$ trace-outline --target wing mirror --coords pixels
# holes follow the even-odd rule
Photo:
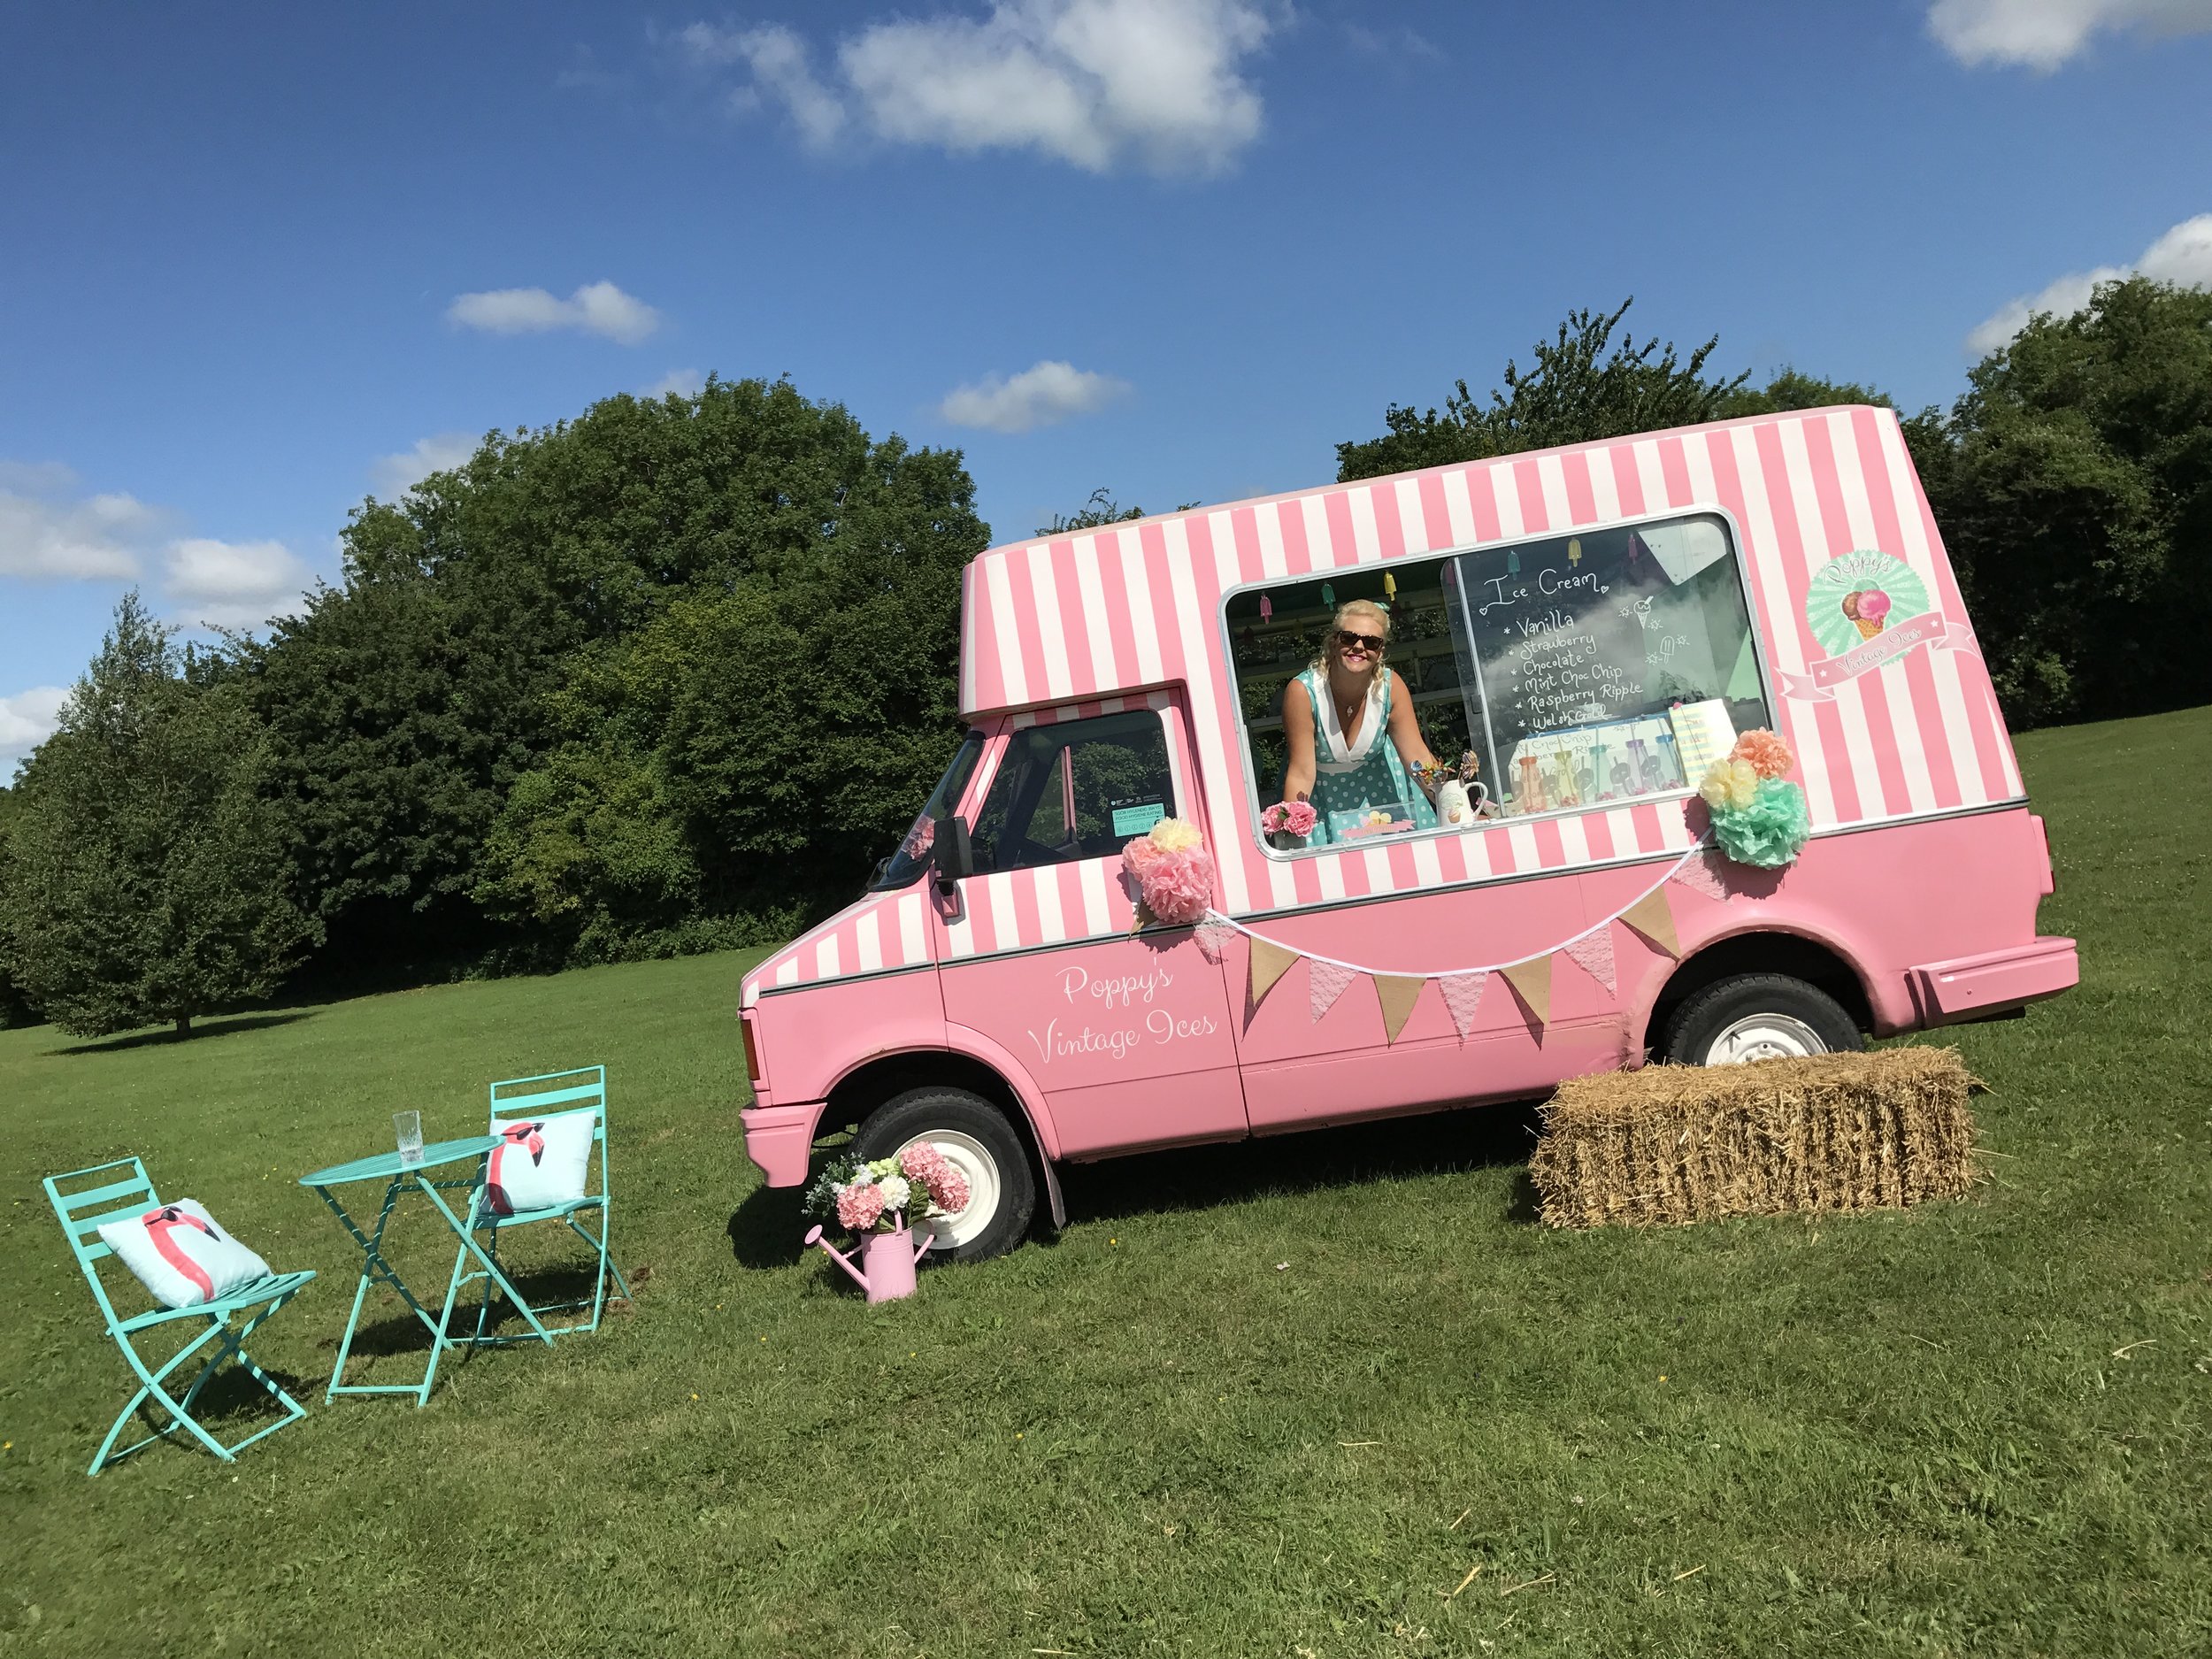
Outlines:
[[[934,819],[932,856],[935,872],[934,879],[938,891],[949,898],[957,881],[973,873],[973,857],[969,827],[963,818],[948,814]]]

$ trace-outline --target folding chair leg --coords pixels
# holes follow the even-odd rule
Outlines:
[[[242,1345],[247,1336],[291,1300],[296,1292],[272,1299],[234,1333],[228,1327],[228,1316],[209,1316],[208,1326],[156,1370],[150,1371],[127,1342],[122,1346],[142,1385],[112,1425],[88,1472],[96,1477],[106,1466],[182,1428],[222,1462],[234,1462],[237,1451],[306,1415],[304,1409],[245,1354]],[[285,1409],[285,1417],[230,1446],[225,1446],[190,1416],[191,1409],[204,1385],[226,1361],[236,1359]],[[211,1340],[220,1336],[219,1350],[203,1363],[180,1402],[164,1386],[169,1377]],[[146,1438],[109,1455],[124,1425],[143,1408],[148,1409],[148,1425],[153,1432]],[[155,1402],[170,1414],[171,1423],[157,1425],[150,1409]]]

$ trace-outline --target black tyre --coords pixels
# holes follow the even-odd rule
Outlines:
[[[1722,979],[1695,993],[1674,1013],[1661,1045],[1662,1057],[1675,1063],[1702,1065],[1736,1063],[1761,1058],[1861,1050],[1865,1043],[1854,1018],[1832,995],[1803,980],[1777,973],[1752,973]]]
[[[1036,1184],[1025,1141],[995,1105],[971,1092],[949,1087],[924,1087],[896,1095],[862,1123],[852,1147],[856,1155],[872,1161],[894,1156],[917,1141],[930,1141],[967,1178],[971,1191],[970,1204],[956,1213],[924,1223],[938,1238],[926,1260],[980,1261],[1009,1252],[1026,1237],[1035,1207]]]

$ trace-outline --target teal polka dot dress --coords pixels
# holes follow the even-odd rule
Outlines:
[[[1325,669],[1309,668],[1297,678],[1308,693],[1313,723],[1317,774],[1310,798],[1318,819],[1306,844],[1319,845],[1343,839],[1331,829],[1332,814],[1383,810],[1394,819],[1410,818],[1416,828],[1433,828],[1438,822],[1432,805],[1408,773],[1387,731],[1394,678],[1386,670],[1376,673],[1356,739],[1348,744],[1338,725]]]

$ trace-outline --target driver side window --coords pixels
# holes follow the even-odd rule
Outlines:
[[[977,874],[1116,856],[1126,841],[1176,811],[1164,725],[1156,710],[1137,710],[1035,726],[1012,734],[971,834]]]

